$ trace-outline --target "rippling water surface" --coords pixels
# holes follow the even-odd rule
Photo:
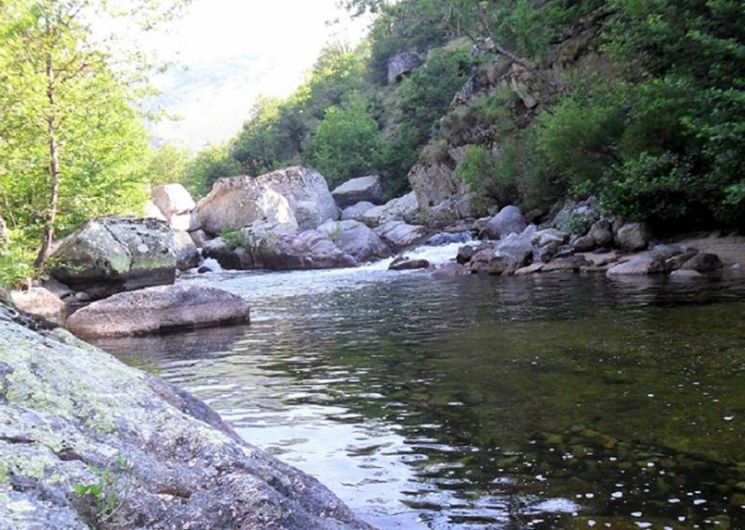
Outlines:
[[[745,282],[738,278],[709,282],[676,283],[667,279],[612,281],[601,275],[539,275],[521,278],[466,277],[433,280],[426,272],[389,273],[383,264],[358,270],[280,273],[223,273],[183,279],[222,287],[243,296],[252,303],[253,321],[250,326],[196,331],[163,337],[107,341],[100,344],[129,362],[149,368],[207,401],[248,440],[320,479],[366,520],[382,528],[574,529],[585,528],[644,529],[745,528]]]

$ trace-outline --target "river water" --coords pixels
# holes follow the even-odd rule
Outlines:
[[[589,528],[642,529],[745,528],[745,280],[737,275],[716,281],[677,282],[667,279],[608,280],[604,275],[553,274],[503,278],[473,276],[434,280],[425,272],[388,272],[386,261],[359,269],[286,273],[228,272],[189,276],[179,280],[218,286],[245,297],[252,305],[252,325],[203,330],[160,337],[102,341],[98,344],[130,363],[155,372],[208,402],[248,441],[320,479],[365,520],[383,529],[572,529]],[[418,251],[436,262],[454,256],[457,245]]]

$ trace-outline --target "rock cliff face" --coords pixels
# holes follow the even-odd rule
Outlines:
[[[59,329],[36,332],[15,322],[6,306],[0,306],[0,530],[75,529],[269,529],[364,529],[370,527],[357,519],[331,492],[314,479],[245,443],[206,404],[154,377],[119,363],[115,358]]]
[[[596,50],[595,38],[598,28],[592,21],[587,21],[554,47],[553,51],[544,63],[531,67],[501,58],[485,63],[454,97],[448,112],[441,122],[440,137],[421,156],[408,175],[408,179],[416,195],[420,206],[425,212],[434,209],[445,200],[463,197],[469,188],[456,171],[456,167],[463,159],[469,147],[477,145],[486,148],[498,159],[504,146],[510,139],[510,128],[504,125],[506,115],[518,130],[528,126],[537,113],[555,94],[563,90],[568,74],[581,74],[588,71],[597,72],[609,68],[608,63]],[[498,96],[502,101],[504,116],[496,119],[487,119],[473,103],[481,98]]]

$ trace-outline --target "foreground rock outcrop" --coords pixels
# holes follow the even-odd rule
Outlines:
[[[73,313],[67,320],[67,328],[80,337],[110,337],[159,333],[183,329],[188,329],[249,322],[250,306],[240,297],[217,288],[182,283],[176,285],[153,287],[131,292],[120,293],[93,303]]]
[[[251,223],[264,220],[294,226],[303,230],[314,229],[326,221],[338,219],[340,213],[330,192],[325,178],[316,171],[297,166],[276,171],[257,177],[246,176],[221,179],[217,181],[208,195],[199,202],[196,209],[200,226],[205,230],[216,235],[222,232],[238,230]]]
[[[0,526],[3,530],[72,529],[96,528],[102,530],[138,528],[155,530],[178,529],[368,529],[342,502],[317,481],[241,440],[208,406],[188,394],[138,370],[126,366],[113,357],[59,329],[37,332],[15,323],[6,308],[0,306]]]
[[[173,235],[169,226],[163,221],[151,218],[145,219],[112,216],[93,219],[82,228],[62,241],[49,259],[49,272],[55,278],[75,290],[84,292],[93,299],[102,298],[121,291],[133,290],[156,285],[172,284],[175,280],[177,258],[173,248]]]

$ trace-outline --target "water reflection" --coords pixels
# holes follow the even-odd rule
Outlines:
[[[254,322],[250,327],[202,331],[159,338],[108,342],[103,346],[130,359],[140,357],[158,366],[163,376],[207,400],[247,439],[321,479],[365,519],[383,528],[728,528],[745,528],[745,423],[745,393],[741,392],[745,363],[745,284],[737,277],[715,282],[674,283],[667,280],[612,281],[600,276],[545,275],[503,279],[471,277],[432,281],[425,273],[394,274],[376,268],[360,271],[224,275],[188,280],[216,283],[252,301]]]

